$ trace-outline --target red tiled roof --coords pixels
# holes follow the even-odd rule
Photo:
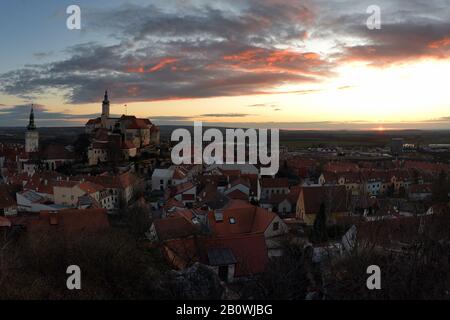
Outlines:
[[[228,169],[230,170],[219,168],[219,170],[222,174],[226,176],[239,177],[241,175],[241,171],[239,170],[234,170]]]
[[[25,223],[27,226],[27,230],[31,232],[46,232],[57,230],[69,235],[78,235],[87,232],[97,232],[105,230],[109,227],[109,222],[107,217],[107,213],[105,209],[68,209],[56,212],[42,211],[38,218],[32,217],[25,219]]]
[[[184,204],[183,203],[179,201],[174,198],[171,198],[167,200],[166,203],[163,208],[167,211],[168,210],[175,207],[180,208],[184,208]]]
[[[359,171],[359,167],[357,164],[349,162],[327,162],[324,167],[324,171],[328,171],[337,173],[340,172],[351,172],[349,171],[357,172]]]
[[[52,181],[53,187],[71,188],[75,187],[78,183],[77,181],[63,180],[59,180],[61,181]]]
[[[174,171],[172,179],[179,180],[181,180],[185,178],[186,176],[186,174],[183,169],[179,168],[176,168]]]
[[[230,249],[237,262],[235,272],[235,276],[239,277],[242,276],[248,276],[264,272],[268,262],[268,251],[265,240],[264,235],[260,233],[256,234],[250,234],[226,237],[227,238],[213,238],[208,240],[207,248],[225,248]]]
[[[239,178],[238,178],[233,181],[232,180],[231,187],[237,186],[235,185],[241,184],[248,187],[250,190],[250,182],[248,180],[241,177]]]
[[[97,184],[87,181],[88,182],[83,182],[79,184],[78,185],[79,188],[85,192],[89,194],[94,193],[100,191],[104,189],[103,187]]]
[[[268,200],[266,201],[269,203],[278,205],[279,204],[285,200],[287,199],[290,202],[289,194],[272,194]],[[295,202],[297,200],[296,198]]]
[[[116,175],[106,174],[94,176],[83,175],[78,177],[79,180],[84,179],[85,181],[89,181],[102,186],[105,188],[111,188],[122,189],[126,188],[130,186],[136,182],[136,177],[127,172],[120,175]]]
[[[339,174],[338,175],[339,179],[344,178],[346,184],[347,183],[360,183],[361,181],[361,177],[359,172],[343,172]]]
[[[262,188],[288,188],[289,186],[288,179],[286,178],[277,178],[273,179],[269,178],[264,178],[266,179],[261,179],[261,184]]]
[[[298,168],[296,169],[305,168],[313,168],[316,164],[317,161],[313,159],[303,158],[293,158],[287,160],[287,166],[290,168]]]
[[[404,163],[404,168],[410,169],[414,169],[431,172],[438,173],[442,171],[450,172],[450,165],[442,163],[434,163],[422,161],[418,161],[406,160]]]
[[[163,241],[173,239],[177,239],[187,237],[197,233],[197,228],[189,221],[185,217],[181,215],[176,215],[176,216],[163,219],[158,219],[154,221],[154,224],[159,240]]]
[[[100,124],[101,122],[101,118],[97,118],[95,119],[91,119],[85,124],[87,125],[91,125]]]
[[[195,187],[193,183],[191,182],[186,182],[181,184],[174,186],[176,187],[171,188],[170,193],[173,196],[184,193],[185,192]]]
[[[226,206],[226,209],[230,209],[247,208],[252,207],[254,206],[247,201],[248,200],[232,199],[231,202],[230,200]]]
[[[247,200],[249,199],[248,195],[244,193],[238,189],[236,189],[226,195],[228,198],[233,199]]]
[[[107,142],[109,141],[109,130],[105,128],[100,128],[96,130],[94,135],[94,139],[98,141],[102,141]]]
[[[131,123],[128,125],[127,129],[148,129],[150,125],[151,127],[151,122],[147,119],[140,119],[134,118],[136,119],[132,119]]]
[[[48,145],[43,151],[41,155],[43,159],[50,160],[58,159],[62,159],[66,160],[75,159],[75,155],[67,150],[63,145],[57,145],[51,144],[53,145]]]
[[[223,221],[216,221],[215,214],[214,212],[210,212],[208,216],[209,222],[215,236],[219,236],[221,237],[236,234],[259,233],[264,233],[267,228],[276,216],[274,213],[262,208],[250,205],[242,208],[229,209],[229,208],[222,211]]]

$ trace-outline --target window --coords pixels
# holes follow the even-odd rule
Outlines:
[[[273,231],[275,231],[279,230],[279,222],[274,222],[273,227]]]
[[[229,220],[230,224],[236,224],[236,219],[234,217],[230,217]]]

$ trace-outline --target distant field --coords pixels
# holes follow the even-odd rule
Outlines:
[[[385,131],[381,132],[377,131],[282,131],[280,134],[280,144],[290,147],[313,147],[322,146],[324,147],[339,146],[383,147],[390,143],[392,138],[404,138],[405,143],[424,145],[432,143],[450,143],[450,131],[415,131],[410,130],[406,131]]]
[[[283,130],[280,133],[280,145],[296,148],[313,147],[352,146],[370,147],[385,146],[390,142],[392,138],[404,138],[406,143],[425,145],[432,143],[450,143],[450,130],[432,131],[411,130],[397,131],[317,131]],[[84,127],[54,127],[50,128],[39,128],[40,138],[44,141],[63,143],[70,143],[74,141],[78,135],[84,132]],[[23,143],[24,138],[25,128],[10,128],[4,127],[0,129],[0,142],[17,143]],[[161,137],[164,142],[170,139],[171,132],[179,126],[160,126],[161,130]],[[192,127],[184,127],[187,129],[192,131]]]
[[[76,139],[78,135],[84,132],[84,127],[48,127],[46,128],[38,128],[39,133],[41,141],[51,142],[65,144],[70,144]],[[25,128],[2,127],[0,130],[0,142],[7,143],[24,143]]]

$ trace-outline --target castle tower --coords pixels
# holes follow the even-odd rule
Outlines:
[[[33,106],[32,106],[29,118],[29,122],[25,136],[25,151],[29,153],[30,152],[37,152],[39,149],[39,133],[36,129],[36,126],[34,120],[34,113]]]

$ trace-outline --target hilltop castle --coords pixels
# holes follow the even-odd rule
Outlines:
[[[108,97],[108,93],[106,90],[102,104],[102,113],[100,117],[88,121],[85,127],[86,133],[91,136],[91,144],[88,151],[89,164],[92,165],[111,160],[110,157],[111,150],[121,150],[125,158],[134,157],[144,148],[158,146],[160,142],[160,132],[159,127],[151,123],[149,119],[136,118],[135,116],[122,115],[118,118],[110,117],[110,102]]]

